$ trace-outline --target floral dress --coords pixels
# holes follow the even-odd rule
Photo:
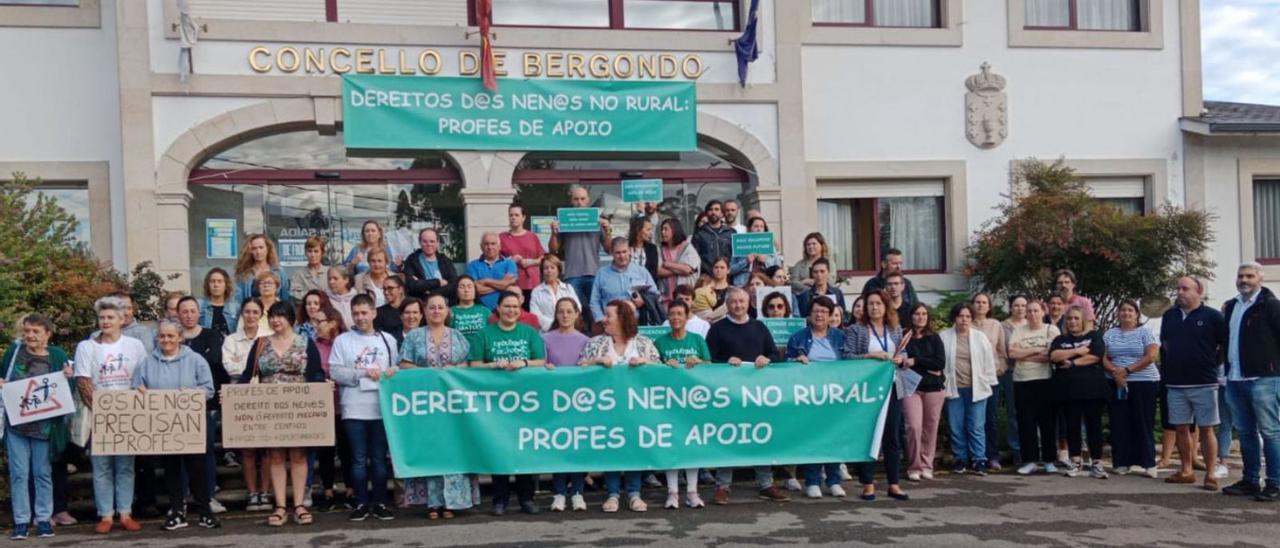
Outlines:
[[[258,372],[259,382],[263,384],[298,383],[308,382],[305,376],[308,363],[307,348],[308,339],[304,336],[295,336],[291,345],[283,354],[278,354],[273,347],[269,339],[263,339],[258,359]]]
[[[407,479],[405,483],[405,499],[408,504],[426,504],[428,508],[442,508],[450,510],[464,510],[476,506],[480,500],[478,477],[470,474],[453,474],[449,475]],[[465,336],[458,330],[446,327],[445,332],[439,343],[433,341],[426,326],[414,329],[406,334],[401,351],[401,359],[424,368],[438,368],[467,364],[470,346]]]

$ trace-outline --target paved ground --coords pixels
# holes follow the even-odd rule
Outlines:
[[[282,548],[288,546],[322,547],[531,546],[730,546],[776,544],[851,546],[890,544],[916,546],[1115,546],[1138,545],[1175,546],[1280,546],[1280,504],[1266,504],[1137,477],[1116,477],[1106,480],[1041,476],[1023,477],[1010,475],[946,477],[909,487],[912,501],[899,503],[885,498],[869,503],[854,499],[795,500],[781,505],[752,499],[749,484],[738,485],[732,505],[698,510],[661,510],[662,490],[645,492],[652,509],[648,513],[599,513],[600,495],[588,496],[592,512],[526,516],[514,514],[500,519],[477,513],[450,521],[427,521],[420,512],[400,511],[393,522],[348,523],[344,513],[318,514],[316,525],[267,528],[263,515],[228,514],[220,531],[190,529],[170,534],[159,530],[159,522],[148,522],[145,532],[95,537],[87,526],[63,527],[52,541],[28,540],[28,544],[78,548],[87,546],[188,547],[205,546]],[[703,497],[710,501],[711,488],[703,487]],[[544,509],[550,497],[539,496]],[[846,483],[852,495],[858,491]]]

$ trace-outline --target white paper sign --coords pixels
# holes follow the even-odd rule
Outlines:
[[[3,396],[6,414],[11,425],[18,425],[73,413],[75,409],[70,389],[70,380],[59,370],[53,373],[25,379],[9,381],[3,387]]]

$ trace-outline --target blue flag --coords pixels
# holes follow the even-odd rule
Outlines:
[[[748,64],[756,60],[759,55],[759,49],[757,41],[758,6],[759,0],[751,0],[749,16],[742,35],[734,40],[739,80],[741,85],[745,87],[748,73]]]

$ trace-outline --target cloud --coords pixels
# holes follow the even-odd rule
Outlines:
[[[1280,105],[1280,0],[1204,0],[1202,7],[1202,52],[1204,93],[1205,99]]]

